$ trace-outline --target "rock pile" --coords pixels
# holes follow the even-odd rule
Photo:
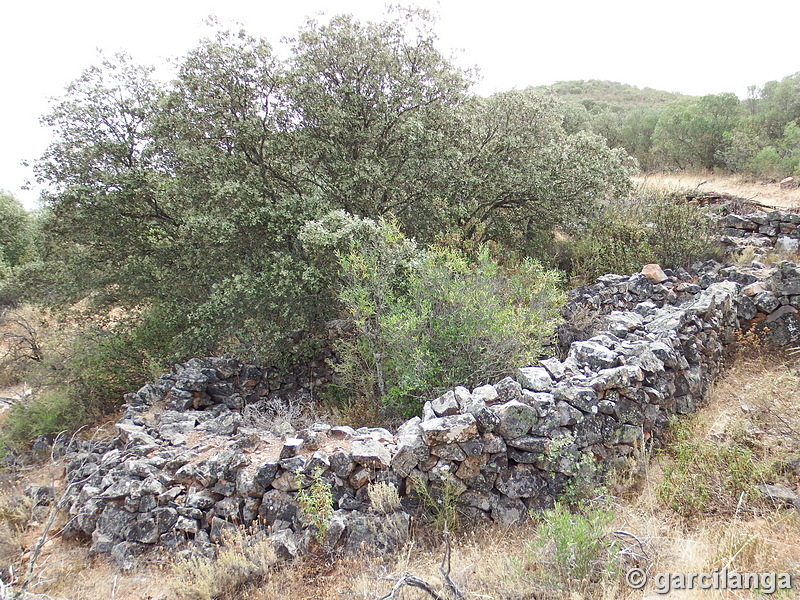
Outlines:
[[[227,358],[195,359],[127,397],[127,410],[117,426],[116,440],[71,456],[67,474],[76,484],[70,499],[70,533],[90,537],[94,552],[109,552],[122,563],[155,544],[206,548],[233,528],[259,523],[284,557],[294,555],[310,538],[308,516],[301,510],[297,492],[308,489],[315,477],[329,481],[334,507],[324,542],[331,548],[385,552],[403,543],[420,489],[433,496],[447,491],[464,515],[512,524],[530,511],[549,507],[570,483],[621,466],[643,444],[657,445],[671,416],[694,411],[719,368],[738,328],[769,326],[783,332],[780,341],[797,339],[800,267],[784,262],[772,271],[741,270],[708,263],[697,266],[696,274],[665,272],[653,265],[630,277],[608,275],[572,294],[571,308],[588,305],[596,309],[597,334],[570,342],[563,354],[517,370],[516,376],[472,389],[459,386],[426,403],[422,415],[406,422],[395,433],[381,428],[354,428],[317,423],[298,431],[265,427],[251,412],[268,401],[270,385],[258,369]],[[402,503],[388,511],[370,496],[379,481],[393,485]]]

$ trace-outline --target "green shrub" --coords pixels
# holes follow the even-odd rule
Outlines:
[[[716,257],[718,249],[713,239],[712,223],[708,214],[702,206],[686,200],[680,195],[657,195],[642,200],[643,220],[648,240],[656,262],[665,268],[685,267],[700,259]]]
[[[124,322],[111,326],[102,326],[88,321],[78,333],[68,327],[49,326],[45,320],[37,323],[30,319],[29,343],[37,343],[38,360],[26,362],[18,376],[34,386],[35,392],[32,400],[13,405],[0,429],[0,438],[9,449],[20,450],[39,435],[72,430],[121,408],[124,394],[136,390],[147,381],[161,374],[166,366],[173,350],[169,327],[159,328],[157,316],[145,313],[128,323]]]
[[[643,262],[652,262],[653,252],[649,245],[647,236],[639,219],[630,219],[634,210],[617,204],[612,204],[602,208],[596,217],[589,222],[584,230],[571,242],[568,253],[570,258],[570,273],[577,279],[584,282],[592,281],[601,275],[608,273],[629,273],[640,269]]]
[[[7,192],[0,190],[0,264],[5,264],[8,268],[13,268],[33,258],[35,251],[33,245],[34,217],[26,211],[19,201]]]
[[[557,502],[554,508],[545,511],[537,517],[541,520],[538,526],[536,539],[529,544],[535,577],[546,586],[570,593],[586,594],[595,586],[598,591],[617,574],[618,543],[607,540],[607,527],[614,519],[613,513],[598,509],[589,509],[582,513],[573,513]]]
[[[311,482],[309,486],[300,490],[296,498],[300,506],[301,515],[310,522],[314,530],[314,536],[318,542],[322,542],[327,532],[333,512],[333,506],[334,502],[331,489],[331,484],[323,478],[321,470],[317,469],[311,475]]]
[[[414,414],[421,408],[422,400],[457,384],[474,385],[498,379],[520,366],[532,362],[551,335],[562,298],[557,274],[528,259],[503,266],[482,246],[473,258],[458,250],[435,247],[422,251],[400,233],[396,225],[383,222],[378,237],[354,244],[348,253],[339,253],[342,283],[338,295],[347,316],[355,325],[356,333],[340,340],[336,348],[338,361],[335,365],[341,384],[360,402],[364,400],[376,407],[388,407],[402,414]]]
[[[67,383],[74,391],[76,396],[82,397],[84,405],[93,412],[101,414],[120,405],[123,393],[134,391],[136,385],[143,380],[142,355],[132,343],[131,337],[129,333],[99,332],[91,336],[81,336],[80,343],[86,343],[83,347],[74,349],[75,353],[68,357],[66,364],[68,376]]]
[[[14,404],[5,415],[0,433],[0,453],[4,454],[8,449],[17,452],[25,450],[30,441],[41,435],[56,434],[63,431],[74,430],[85,422],[86,416],[85,408],[71,396],[68,389],[48,389],[32,399]]]
[[[458,529],[459,525],[458,499],[465,488],[453,475],[448,473],[440,482],[429,482],[419,476],[411,475],[412,491],[420,501],[434,527],[441,531],[453,531]]]
[[[711,222],[703,208],[676,195],[650,194],[641,191],[637,197],[607,204],[579,230],[570,244],[567,252],[570,262],[570,271],[574,278],[581,282],[592,281],[601,275],[608,273],[626,274],[639,271],[644,264],[655,262],[666,268],[686,267],[696,260],[717,256],[717,249],[712,237]]]
[[[767,178],[776,178],[780,176],[782,172],[781,164],[782,158],[777,149],[773,146],[767,146],[756,153],[750,160],[747,165],[748,170],[758,177]]]
[[[787,124],[784,130],[783,137],[774,141],[773,145],[766,146],[752,156],[747,165],[747,169],[758,177],[773,179],[781,179],[787,176],[800,176],[800,125],[796,120]]]

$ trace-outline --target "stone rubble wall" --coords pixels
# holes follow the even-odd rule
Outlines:
[[[207,551],[231,528],[258,524],[283,556],[294,556],[312,537],[298,502],[298,491],[308,487],[315,472],[331,484],[335,510],[323,543],[341,551],[386,552],[403,544],[421,485],[435,495],[444,488],[456,495],[461,514],[508,524],[522,520],[530,511],[549,507],[576,477],[621,466],[642,444],[657,446],[671,416],[693,412],[721,367],[737,330],[756,326],[780,343],[791,343],[800,337],[800,268],[785,261],[773,269],[735,268],[705,263],[694,266],[694,274],[665,272],[653,264],[631,277],[608,275],[570,295],[570,311],[589,306],[595,311],[596,333],[584,339],[571,340],[562,354],[519,369],[515,376],[472,389],[459,386],[425,404],[423,412],[395,430],[314,424],[300,431],[267,428],[251,416],[270,399],[270,374],[228,358],[194,359],[126,398],[127,410],[116,426],[117,438],[71,455],[67,473],[76,484],[69,502],[70,521],[64,533],[91,539],[92,552],[109,553],[122,564],[154,545]],[[403,502],[400,510],[386,514],[373,510],[369,492],[378,481],[394,484]]]
[[[757,256],[772,251],[780,255],[785,255],[796,253],[800,247],[800,214],[776,211],[740,215],[730,214],[719,219],[717,223],[720,240],[729,253],[736,253],[747,247],[755,248]]]

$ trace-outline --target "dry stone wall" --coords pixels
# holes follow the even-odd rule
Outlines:
[[[800,214],[790,213],[776,210],[769,212],[763,212],[744,215],[729,214],[719,219],[718,224],[720,239],[728,252],[734,254],[740,253],[745,248],[749,247],[755,249],[756,256],[772,251],[778,254],[786,255],[796,253],[800,248]]]
[[[652,266],[630,277],[609,275],[571,294],[567,316],[592,312],[592,331],[583,339],[562,340],[562,354],[520,368],[514,376],[472,389],[459,386],[425,404],[423,413],[395,430],[313,424],[302,430],[276,429],[267,409],[272,398],[267,373],[228,358],[195,359],[127,397],[127,408],[113,440],[71,455],[67,477],[75,482],[70,499],[68,533],[90,539],[93,552],[110,553],[122,564],[155,544],[206,552],[232,528],[257,523],[283,556],[294,556],[310,539],[309,520],[301,510],[297,492],[310,486],[314,473],[330,483],[335,507],[324,542],[333,549],[382,553],[403,543],[422,487],[434,495],[446,487],[463,515],[506,523],[520,521],[530,511],[549,507],[572,481],[619,466],[642,444],[657,445],[671,416],[693,412],[720,368],[737,329],[755,327],[774,332],[779,343],[797,341],[799,332],[800,268],[786,261],[773,269],[729,268],[705,262],[678,274]],[[393,484],[403,502],[397,510],[376,509],[369,493],[379,481]]]

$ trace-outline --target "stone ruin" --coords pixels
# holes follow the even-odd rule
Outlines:
[[[671,416],[694,412],[720,368],[737,331],[754,328],[773,343],[786,344],[800,340],[800,267],[787,261],[769,269],[758,263],[748,267],[727,267],[710,262],[694,264],[691,270],[663,271],[655,264],[632,276],[605,275],[592,285],[573,290],[564,309],[565,324],[559,332],[559,354],[519,368],[515,376],[471,389],[459,386],[425,403],[423,413],[394,430],[314,424],[300,430],[262,426],[248,414],[266,404],[280,389],[274,374],[229,358],[193,359],[126,398],[126,413],[116,425],[116,438],[68,455],[67,478],[72,482],[66,505],[70,518],[65,533],[90,539],[92,552],[109,553],[122,564],[155,545],[206,552],[233,527],[257,525],[284,557],[294,556],[310,541],[311,531],[296,496],[317,474],[330,483],[335,508],[323,542],[331,551],[384,553],[400,546],[406,539],[421,487],[434,495],[446,487],[463,516],[511,524],[552,505],[571,483],[591,472],[605,473],[624,466],[641,447],[658,447]],[[392,484],[402,501],[395,511],[375,510],[369,493],[379,481]],[[301,390],[313,389],[314,376],[292,382]],[[726,219],[727,225],[762,221],[751,216]],[[800,215],[775,222],[800,223]]]

